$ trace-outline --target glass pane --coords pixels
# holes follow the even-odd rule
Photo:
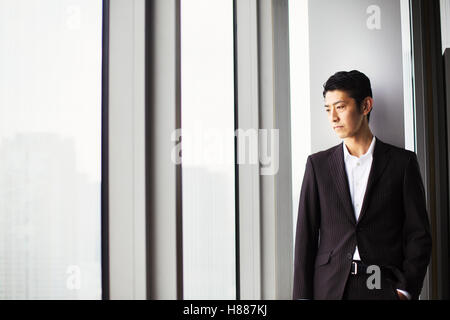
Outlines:
[[[442,52],[443,54],[446,48],[450,48],[450,0],[440,0],[440,7],[441,29],[441,36],[442,48]]]
[[[311,152],[311,125],[310,102],[310,86],[309,47],[309,30],[308,7],[308,0],[289,0],[289,28],[290,60],[290,77],[291,99],[291,132],[292,172],[293,226],[293,240],[295,240],[295,236],[298,207],[302,180],[307,157]]]
[[[181,5],[181,53],[182,93],[182,157],[183,213],[184,299],[236,299],[235,250],[234,139],[234,105],[233,0],[182,0]]]
[[[100,189],[101,177],[101,101],[102,1],[88,0],[0,0],[0,96],[0,299],[101,299]]]

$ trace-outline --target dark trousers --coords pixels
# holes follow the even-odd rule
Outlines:
[[[349,275],[346,284],[342,300],[399,300],[399,298],[395,286],[395,282],[391,276],[381,272],[380,283],[380,287],[378,290],[377,288],[369,289],[367,282],[368,278],[371,276],[370,274],[362,273],[355,275]]]

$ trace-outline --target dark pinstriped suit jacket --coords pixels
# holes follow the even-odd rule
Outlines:
[[[352,204],[345,167],[342,144],[308,157],[300,198],[295,245],[293,299],[341,299],[350,270],[354,251],[357,244],[362,261],[367,264],[388,268],[394,273],[397,279],[397,288],[408,291],[413,299],[417,299],[420,293],[431,253],[432,246],[423,185],[415,153],[384,143],[377,138],[373,155],[373,160],[361,211],[357,222]]]

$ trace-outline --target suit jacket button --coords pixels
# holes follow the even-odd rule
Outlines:
[[[352,260],[352,256],[353,257],[351,253],[348,253],[347,256],[348,259],[351,260]]]

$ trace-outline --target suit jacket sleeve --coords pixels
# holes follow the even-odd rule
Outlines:
[[[430,227],[426,209],[425,194],[416,154],[412,153],[405,170],[403,185],[403,197],[405,213],[405,218],[403,226],[403,250],[404,254],[403,267],[403,274],[397,288],[404,290],[410,293],[413,299],[418,299],[431,255],[432,242],[430,232]]]
[[[313,286],[314,264],[318,246],[320,219],[320,208],[318,192],[314,169],[311,157],[309,155],[307,162],[301,190],[298,213],[295,243],[294,274],[293,295],[293,299],[313,299]]]

